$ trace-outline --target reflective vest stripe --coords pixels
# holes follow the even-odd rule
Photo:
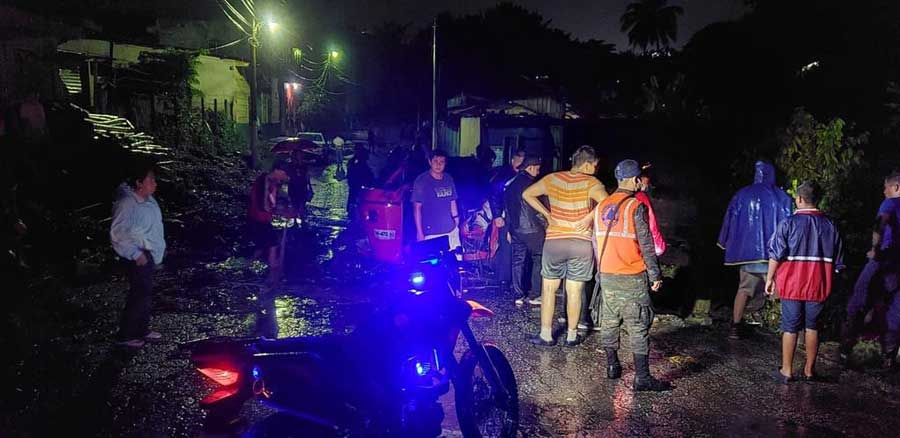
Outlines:
[[[646,270],[640,251],[633,216],[640,201],[635,198],[622,200],[629,195],[620,192],[610,196],[598,205],[594,213],[594,228],[598,266],[603,273],[618,274],[636,274]],[[605,242],[607,250],[601,256],[600,252]],[[607,221],[603,214],[610,214],[614,217]],[[620,207],[615,211],[610,211],[616,206]]]

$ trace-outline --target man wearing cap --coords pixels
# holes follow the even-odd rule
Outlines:
[[[541,327],[539,336],[532,338],[531,343],[545,346],[556,345],[552,333],[552,326],[555,309],[555,294],[562,279],[565,279],[567,326],[565,346],[576,346],[584,340],[577,335],[577,324],[580,318],[583,285],[593,277],[593,259],[592,240],[589,223],[592,201],[601,202],[607,195],[605,186],[593,176],[599,159],[592,147],[586,145],[580,147],[572,157],[572,168],[567,171],[560,171],[548,175],[526,189],[521,196],[529,205],[546,218],[548,223],[542,253]],[[547,196],[550,206],[549,210],[539,201],[538,196]]]
[[[624,160],[616,165],[615,174],[618,184],[617,190],[605,199],[595,208],[593,216],[599,276],[603,298],[600,335],[607,357],[607,378],[614,379],[621,377],[622,368],[618,356],[620,341],[620,328],[624,324],[629,335],[635,366],[634,391],[663,391],[671,389],[670,383],[652,378],[649,369],[649,334],[654,315],[649,292],[661,290],[662,277],[649,224],[648,208],[636,198],[635,194],[641,187],[640,177],[641,171],[639,164],[633,160]]]
[[[524,305],[526,300],[531,304],[540,304],[539,294],[541,282],[541,258],[545,234],[545,226],[543,218],[538,214],[536,210],[526,203],[522,197],[522,193],[533,184],[535,179],[540,172],[541,158],[534,156],[526,156],[520,164],[518,174],[506,182],[503,194],[504,208],[506,216],[506,227],[509,231],[512,250],[512,284],[516,297],[515,305]],[[525,282],[525,261],[529,256],[532,261],[530,285]]]

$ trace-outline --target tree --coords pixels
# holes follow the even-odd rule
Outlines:
[[[620,20],[622,32],[627,32],[630,44],[635,47],[640,47],[645,53],[650,46],[660,49],[669,46],[669,42],[675,42],[677,35],[677,17],[685,12],[681,6],[667,6],[668,0],[639,0],[633,3],[629,4]]]
[[[845,231],[845,240],[856,243],[860,240],[856,230],[867,229],[868,217],[860,223],[851,223],[861,217],[857,212],[862,211],[861,198],[854,182],[863,170],[863,153],[860,147],[868,141],[868,134],[864,133],[857,136],[848,136],[845,132],[845,122],[837,117],[826,123],[819,122],[801,107],[795,111],[791,122],[779,140],[781,147],[777,161],[778,166],[786,175],[791,186],[790,192],[802,181],[816,181],[823,189],[822,197],[819,203],[820,208],[827,211],[841,222]]]

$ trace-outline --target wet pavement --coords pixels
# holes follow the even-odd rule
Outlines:
[[[333,166],[314,182],[316,193],[305,231],[294,233],[288,253],[288,281],[266,297],[261,288],[265,267],[234,254],[212,260],[172,260],[159,272],[152,327],[164,335],[163,340],[134,352],[119,351],[110,344],[127,284],[120,279],[71,290],[70,303],[86,315],[109,315],[106,319],[56,339],[58,346],[35,346],[23,360],[31,364],[19,377],[18,398],[54,399],[60,409],[5,413],[3,424],[12,435],[57,436],[201,436],[202,412],[196,404],[213,386],[192,369],[180,343],[209,336],[243,336],[255,334],[264,301],[281,337],[350,332],[367,313],[376,295],[365,287],[368,272],[377,267],[356,255],[356,240],[347,236],[343,207],[347,185],[332,178]],[[471,288],[467,298],[477,300],[496,312],[496,318],[471,322],[478,338],[495,343],[507,354],[519,382],[521,406],[521,435],[533,437],[654,436],[895,436],[900,427],[900,394],[895,378],[839,369],[833,344],[824,346],[818,370],[829,380],[823,383],[778,385],[768,376],[779,362],[780,342],[774,334],[760,332],[741,341],[727,340],[725,326],[692,327],[673,316],[659,315],[652,334],[651,371],[675,383],[674,391],[657,394],[634,393],[630,387],[634,369],[624,342],[621,354],[626,372],[619,381],[605,379],[604,360],[596,333],[578,348],[540,347],[529,344],[526,337],[538,331],[538,311],[514,306],[512,297],[491,288]],[[65,376],[41,374],[54,367],[42,350],[63,351],[52,360],[71,361],[72,372]],[[452,394],[446,396],[445,436],[460,436],[452,409]],[[244,414],[251,422],[271,413],[267,409],[249,402]]]

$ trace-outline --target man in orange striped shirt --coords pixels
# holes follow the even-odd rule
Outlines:
[[[557,343],[552,334],[552,323],[555,310],[555,293],[562,279],[566,279],[567,309],[567,334],[564,346],[576,346],[583,340],[577,336],[577,326],[581,310],[582,291],[585,282],[592,278],[593,270],[592,237],[589,222],[585,218],[591,214],[594,200],[597,204],[608,196],[603,184],[593,176],[599,159],[591,146],[580,146],[573,156],[571,170],[555,172],[546,176],[523,192],[522,198],[539,213],[547,218],[548,224],[542,256],[542,270],[541,330],[539,335],[531,340],[535,344],[548,346]],[[550,206],[549,210],[539,201],[538,196],[547,196]]]

